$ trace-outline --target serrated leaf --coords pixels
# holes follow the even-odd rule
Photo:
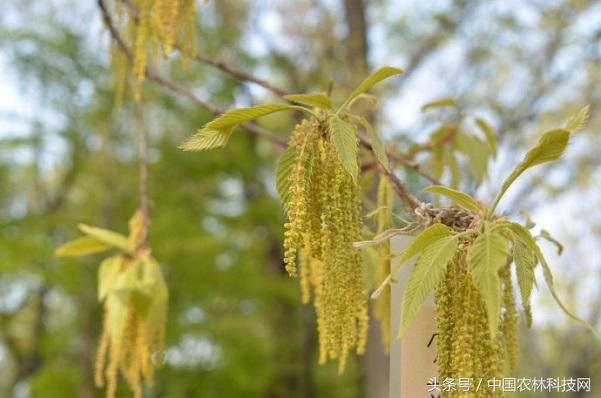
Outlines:
[[[245,108],[239,108],[226,112],[204,126],[179,147],[186,151],[198,151],[222,147],[226,145],[235,128],[242,123],[276,112],[290,109],[294,109],[290,105],[268,104]]]
[[[485,136],[491,152],[494,158],[497,154],[497,146],[496,137],[494,132],[492,128],[487,122],[480,118],[476,118],[476,123]]]
[[[293,170],[296,162],[296,148],[293,146],[289,146],[279,159],[276,171],[276,189],[284,206],[286,206],[290,198],[290,187],[292,183],[291,176]]]
[[[445,97],[440,99],[429,102],[423,105],[421,109],[422,112],[429,110],[429,109],[445,107],[457,107],[458,105],[455,99],[449,97]]]
[[[357,158],[358,150],[358,141],[356,132],[353,126],[343,120],[335,115],[328,119],[330,136],[332,142],[336,150],[339,159],[343,167],[351,176],[356,183],[358,176],[358,162]]]
[[[128,239],[124,235],[105,229],[94,227],[84,224],[79,224],[78,227],[82,232],[91,237],[107,245],[118,248],[127,252],[128,248]]]
[[[465,154],[468,158],[471,172],[477,184],[481,184],[487,175],[488,169],[488,156],[490,152],[488,144],[481,140],[471,135],[460,133],[456,135],[455,143],[458,150]]]
[[[110,294],[106,297],[105,304],[105,321],[108,329],[112,344],[119,344],[123,338],[123,333],[128,317],[129,311],[127,302],[117,295]]]
[[[208,127],[204,127],[178,147],[185,151],[199,151],[224,147],[227,143],[234,129],[232,128],[222,130],[210,129]]]
[[[98,300],[102,302],[110,292],[114,285],[120,271],[122,260],[121,256],[114,256],[106,259],[101,263],[98,272]]]
[[[349,104],[350,102],[361,94],[366,92],[378,83],[392,76],[402,73],[402,70],[398,68],[386,66],[377,70],[368,77],[362,82],[359,85],[349,96],[345,101],[345,105]]]
[[[330,98],[325,95],[321,94],[294,94],[290,95],[287,95],[282,98],[292,102],[312,107],[326,109],[332,109],[332,103]]]
[[[461,180],[461,176],[459,164],[454,152],[449,148],[446,158],[447,165],[451,175],[451,179],[450,186],[454,188],[459,186]]]
[[[394,256],[398,258],[397,267],[400,267],[404,263],[427,248],[429,246],[441,239],[449,236],[450,232],[448,227],[440,223],[436,223],[425,229],[412,240],[411,244],[400,253]]]
[[[590,112],[590,105],[586,105],[581,109],[576,114],[571,117],[566,125],[566,130],[573,132],[583,129],[586,125],[588,121]]]
[[[500,279],[498,273],[499,269],[506,264],[508,255],[507,248],[507,241],[504,236],[495,231],[486,230],[469,246],[467,254],[467,261],[475,284],[484,300],[489,324],[489,329],[491,337],[495,338],[498,327],[500,314],[501,302]]]
[[[445,151],[444,153],[442,146],[437,145],[431,148],[431,157],[429,163],[429,165],[436,180],[441,178],[444,170],[444,157]]]
[[[354,104],[360,100],[364,100],[365,101],[370,105],[372,106],[376,106],[378,101],[376,96],[370,94],[364,93],[362,93],[351,101],[349,103],[348,108],[352,107]]]
[[[155,336],[160,333],[166,320],[168,298],[169,296],[167,286],[158,263],[154,258],[150,257],[142,260],[146,271],[155,282],[152,295],[151,294],[152,300],[146,314],[148,328],[147,332],[149,336]]]
[[[550,268],[542,252],[531,233],[522,225],[515,223],[509,223],[508,227],[513,233],[515,237],[523,242],[530,252],[534,254],[541,265],[543,269],[543,276],[551,294],[558,306],[563,310],[566,315],[589,328],[593,333],[597,334],[597,331],[587,322],[581,319],[566,307],[561,300],[555,290],[553,276]]]
[[[453,202],[458,205],[466,209],[475,213],[480,212],[481,208],[478,202],[473,198],[469,195],[465,193],[445,186],[439,185],[434,185],[424,189],[424,192],[434,193],[435,194],[444,196],[448,198]]]
[[[382,282],[380,287],[373,292],[372,298],[376,298],[384,288],[398,272],[405,263],[413,257],[420,253],[428,247],[439,240],[449,236],[450,234],[449,228],[440,223],[432,225],[424,230],[413,239],[410,245],[401,252],[392,256],[397,259],[391,270],[390,275]],[[393,234],[384,237],[387,239],[397,234],[406,234],[407,232],[403,230],[392,229]],[[380,235],[384,235],[389,231],[385,231]],[[398,233],[393,232],[398,231]]]
[[[537,264],[537,260],[534,254],[530,251],[524,243],[517,239],[514,241],[513,252],[513,259],[516,265],[516,271],[522,303],[525,311],[529,311],[530,307],[530,298],[535,282],[535,273],[534,271]]]
[[[369,137],[372,149],[373,152],[379,162],[388,170],[389,168],[389,161],[385,147],[383,142],[380,137],[368,121],[363,117],[356,115],[352,115],[352,118],[357,121],[363,126]]]
[[[441,239],[426,247],[416,262],[410,276],[403,296],[401,318],[399,330],[399,337],[405,332],[417,313],[419,309],[426,299],[438,286],[443,279],[449,262],[453,259],[458,245],[458,239],[454,236],[450,236]]]
[[[61,257],[82,256],[110,250],[111,246],[89,236],[82,237],[72,240],[62,245],[55,250],[55,256]]]
[[[544,133],[536,146],[528,151],[523,159],[516,167],[504,182],[499,193],[495,199],[495,202],[491,208],[494,212],[498,203],[507,190],[518,177],[524,172],[531,167],[553,161],[559,159],[564,153],[568,143],[570,135],[570,131],[565,129],[556,129]]]

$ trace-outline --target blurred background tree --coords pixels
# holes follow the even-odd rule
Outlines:
[[[150,137],[149,160],[151,211],[150,243],[165,272],[171,292],[167,340],[167,366],[158,373],[157,385],[146,397],[387,397],[388,364],[374,324],[365,358],[354,358],[346,374],[337,377],[335,365],[320,367],[317,362],[312,308],[300,304],[298,284],[285,275],[280,254],[283,214],[273,187],[273,171],[279,148],[253,135],[236,134],[226,150],[191,155],[176,148],[187,136],[213,116],[196,103],[152,83],[146,83],[142,114],[129,101],[115,109],[108,68],[108,38],[95,2],[7,0],[0,16],[0,357],[0,397],[99,397],[104,393],[93,386],[93,363],[102,310],[96,299],[97,259],[58,260],[52,256],[55,246],[78,235],[75,226],[80,222],[125,231],[127,219],[137,206],[136,130],[145,128]],[[586,131],[575,136],[567,160],[534,173],[511,192],[509,208],[527,210],[541,228],[551,231],[567,247],[562,257],[553,257],[554,246],[548,245],[561,290],[582,317],[599,326],[601,314],[601,213],[599,115],[601,75],[601,1],[569,0],[516,2],[460,0],[444,2],[423,2],[374,0],[314,1],[224,0],[198,4],[198,53],[251,73],[289,92],[324,91],[329,85],[340,96],[377,65],[398,65],[406,71],[404,77],[386,85],[378,114],[371,115],[390,146],[396,143],[403,153],[411,143],[426,142],[435,123],[455,116],[445,110],[420,114],[421,104],[440,97],[455,97],[463,109],[493,122],[501,148],[496,162],[490,164],[490,179],[477,190],[481,198],[489,200],[502,177],[544,128],[557,125],[582,105],[591,103],[592,118]],[[592,377],[593,391],[600,382],[601,350],[597,341],[541,298],[533,330],[523,331],[521,377]],[[157,70],[205,101],[225,109],[274,99],[274,94],[255,84],[239,80],[206,64],[194,63],[183,73],[175,54]],[[277,115],[262,120],[260,125],[285,137],[295,121],[293,115]],[[428,183],[411,170],[400,174],[416,192]],[[466,177],[460,186],[474,194],[476,184]],[[419,153],[414,160],[424,163],[428,155]]]

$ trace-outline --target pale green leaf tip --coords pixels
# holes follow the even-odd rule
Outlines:
[[[68,257],[68,255],[65,255],[64,252],[62,245],[61,247],[56,248],[54,252],[54,256],[57,257]]]
[[[389,66],[385,66],[380,69],[383,69],[390,70],[390,71],[395,73],[393,74],[401,74],[405,72],[401,69],[397,67]]]
[[[79,230],[85,233],[87,231],[85,230],[89,230],[89,228],[94,228],[91,226],[83,223],[79,223],[77,226]]]

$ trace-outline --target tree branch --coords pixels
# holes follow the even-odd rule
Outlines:
[[[205,101],[195,95],[190,91],[183,87],[159,75],[149,68],[146,68],[146,76],[148,80],[152,81],[174,93],[186,98],[209,111],[211,113],[217,115],[224,113],[224,111]],[[109,31],[111,37],[118,45],[131,63],[133,60],[133,54],[124,41],[115,26],[104,0],[96,0],[101,11],[104,22]],[[241,125],[246,130],[255,135],[264,137],[281,147],[286,147],[286,141],[282,138],[268,131],[253,123],[248,122]]]
[[[145,72],[147,79],[154,82],[172,92],[186,98],[216,115],[224,113],[224,111],[201,99],[185,88],[161,76],[148,67]],[[111,16],[105,4],[104,0],[96,0],[101,11],[104,23],[109,31],[111,37],[117,44],[124,53],[131,63],[134,57],[132,52],[124,41],[114,24]],[[408,190],[405,186],[395,174],[385,169],[379,165],[378,170],[388,178],[395,191],[402,200],[405,201],[409,208],[414,209],[418,207],[420,203]],[[283,138],[250,122],[240,125],[245,129],[251,133],[269,139],[272,143],[285,148],[287,144]],[[233,76],[239,76],[239,80],[244,80],[251,81],[262,86],[275,93],[285,93],[285,91],[269,84],[265,85],[263,80],[252,77],[252,75],[229,68],[220,67],[221,70]],[[422,170],[419,165],[411,162],[409,160],[394,154],[389,154],[390,158],[417,172],[434,183],[440,183]],[[371,150],[372,146],[368,141],[362,138],[360,142],[363,147]],[[216,67],[220,63],[212,60],[210,64]],[[195,57],[199,62],[205,62],[205,58],[198,59]]]

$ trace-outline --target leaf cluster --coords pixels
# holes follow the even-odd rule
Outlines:
[[[467,115],[462,111],[458,102],[452,98],[443,98],[428,103],[422,106],[422,111],[425,112],[442,108],[450,108],[454,111],[452,120],[441,124],[433,129],[426,144],[415,144],[409,148],[409,155],[414,156],[422,150],[427,150],[430,154],[429,165],[432,176],[439,180],[448,172],[451,178],[450,187],[457,188],[461,179],[461,160],[465,159],[472,177],[477,184],[481,184],[488,174],[488,160],[497,156],[497,144],[494,130],[484,119]]]
[[[542,268],[544,279],[555,301],[568,316],[586,324],[569,310],[562,302],[555,291],[552,272],[535,237],[526,226],[495,215],[495,209],[506,192],[519,176],[532,167],[559,159],[565,153],[574,123],[582,127],[582,122],[570,122],[566,128],[552,130],[543,134],[536,146],[529,150],[521,161],[506,179],[490,207],[486,206],[466,193],[442,186],[431,186],[425,191],[451,199],[452,203],[474,214],[473,222],[469,229],[458,232],[440,223],[436,223],[423,230],[406,249],[397,255],[398,263],[392,274],[396,273],[399,267],[417,255],[403,298],[400,333],[404,332],[425,300],[442,282],[449,263],[455,259],[465,258],[470,275],[484,301],[488,318],[491,336],[495,336],[501,313],[501,285],[499,275],[501,268],[508,264],[514,266],[524,310],[530,320],[530,298],[533,288],[536,284],[535,269],[539,264]],[[556,242],[546,231],[539,237]],[[575,119],[584,119],[581,115]]]

